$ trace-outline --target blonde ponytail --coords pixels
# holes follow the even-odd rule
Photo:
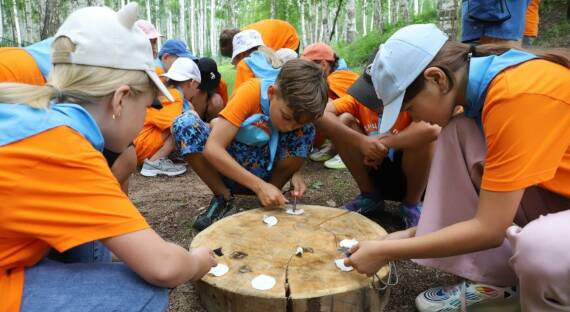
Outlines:
[[[262,53],[263,53],[267,60],[271,65],[274,68],[279,68],[283,66],[283,62],[279,59],[275,53],[271,48],[264,46],[259,46],[257,50]]]

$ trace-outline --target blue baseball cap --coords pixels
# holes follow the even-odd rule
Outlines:
[[[187,45],[183,41],[176,39],[168,39],[162,46],[157,57],[161,58],[165,54],[175,55],[179,57],[185,57],[189,58],[193,60],[197,59],[188,49]]]

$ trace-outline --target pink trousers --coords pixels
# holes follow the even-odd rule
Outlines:
[[[434,259],[419,259],[413,260],[419,264],[437,268],[473,281],[499,286],[519,286],[523,311],[570,311],[570,199],[556,194],[542,188],[534,186],[526,189],[522,199],[513,225],[507,229],[505,239],[500,247],[458,256]],[[422,213],[417,232],[418,237],[475,216],[478,205],[480,184],[483,171],[483,162],[486,150],[485,140],[481,131],[473,120],[465,117],[456,117],[441,132],[432,164]]]

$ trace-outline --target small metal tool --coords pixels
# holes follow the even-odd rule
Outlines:
[[[294,196],[293,204],[292,209],[293,209],[293,213],[295,213],[297,204],[297,196]]]

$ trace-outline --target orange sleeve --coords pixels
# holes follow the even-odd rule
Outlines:
[[[13,82],[30,84],[35,85],[45,85],[45,80],[41,72],[32,56],[22,48],[0,48],[0,82]]]
[[[337,116],[344,113],[348,113],[356,117],[358,117],[358,104],[356,100],[351,96],[350,95],[346,95],[337,99],[332,102],[334,107],[336,111]]]
[[[391,131],[397,131],[397,132],[401,131],[406,128],[411,124],[412,120],[410,115],[406,112],[401,112],[398,116],[398,117],[392,129],[394,129]]]
[[[145,125],[151,125],[163,131],[170,128],[174,120],[182,113],[183,105],[183,97],[181,93],[175,88],[169,88],[170,93],[174,98],[174,102],[170,102],[166,97],[162,96],[160,98],[161,103],[164,107],[161,109],[151,108],[147,108],[147,115],[145,119]]]
[[[358,74],[347,70],[338,70],[331,73],[327,78],[329,89],[329,97],[333,99],[339,98],[344,96],[348,94],[347,91],[358,78]]]
[[[256,78],[254,74],[246,63],[245,60],[241,60],[236,67],[236,74],[234,84],[233,92],[235,93],[238,88],[245,82],[252,78]]]
[[[541,184],[552,191],[570,196],[570,93],[567,87],[570,83],[570,76],[567,69],[561,66],[550,64],[546,61],[531,61],[519,66],[527,69],[514,72],[510,69],[497,76],[490,85],[483,111],[483,126],[487,143],[487,151],[481,188],[492,191],[512,191],[525,188],[532,185]],[[558,67],[557,71],[544,72],[544,67]],[[520,89],[520,85],[525,86],[526,92]],[[558,90],[552,87],[558,85]]]
[[[261,96],[260,91],[261,87],[261,83],[259,79],[251,79],[246,82],[238,89],[234,91],[234,94],[224,109],[218,114],[237,127],[240,127],[241,123],[251,115],[261,112]]]
[[[216,93],[218,93],[222,98],[224,105],[225,106],[228,102],[228,97],[227,84],[226,82],[222,77],[218,86],[216,89]]]
[[[10,158],[10,162],[14,170],[8,171],[3,179],[4,183],[18,185],[11,188],[11,194],[0,196],[3,202],[9,202],[12,208],[3,212],[2,231],[12,237],[45,242],[59,251],[63,251],[84,243],[149,228],[143,217],[122,191],[101,153],[95,150],[80,134],[69,128],[61,126],[4,147],[1,154]]]
[[[526,12],[525,17],[525,25],[524,36],[536,37],[538,36],[539,20],[539,8],[540,0],[532,0],[529,5]]]

